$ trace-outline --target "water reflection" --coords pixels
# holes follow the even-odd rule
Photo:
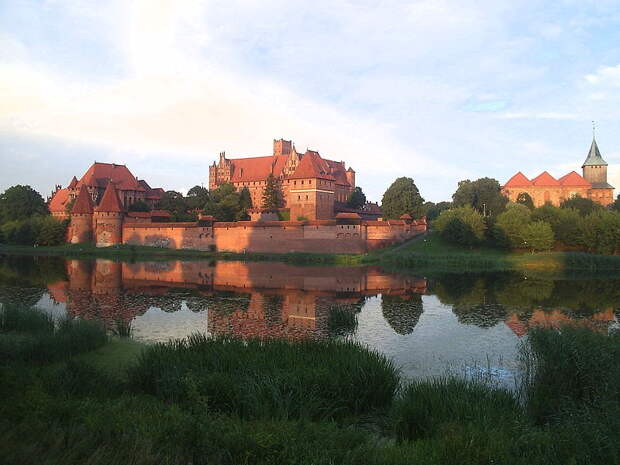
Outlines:
[[[384,271],[378,267],[303,267],[271,262],[192,262],[168,261],[125,263],[106,260],[68,260],[46,257],[0,257],[0,303],[14,302],[37,306],[75,317],[103,320],[112,331],[132,326],[134,337],[147,341],[161,341],[199,331],[243,337],[353,337],[393,357],[408,375],[439,375],[447,366],[472,367],[491,363],[495,373],[513,372],[517,364],[518,341],[534,326],[558,327],[564,324],[582,324],[604,332],[617,323],[620,305],[620,279],[553,279],[516,273],[447,274],[425,278]]]

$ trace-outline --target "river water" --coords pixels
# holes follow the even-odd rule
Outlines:
[[[516,385],[520,373],[519,350],[532,327],[559,327],[566,324],[583,325],[605,332],[617,326],[620,319],[620,279],[578,276],[557,278],[513,272],[497,273],[446,273],[427,276],[414,270],[388,271],[376,266],[367,267],[297,266],[275,262],[175,261],[118,262],[107,260],[78,260],[49,257],[0,256],[0,303],[34,306],[56,315],[103,320],[111,333],[131,331],[132,338],[146,342],[156,342],[185,336],[195,332],[242,337],[313,338],[352,338],[393,358],[406,377],[426,377],[448,374],[482,375],[509,387]]]

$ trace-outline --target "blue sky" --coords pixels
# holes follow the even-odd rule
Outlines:
[[[270,154],[273,138],[293,139],[299,151],[310,148],[353,167],[368,197],[377,201],[393,179],[399,176],[412,176],[426,200],[449,200],[459,180],[489,176],[504,182],[519,169],[531,177],[546,169],[556,176],[580,167],[591,142],[591,120],[597,120],[597,141],[610,167],[612,185],[620,186],[620,1],[491,1],[461,2],[445,0],[386,1],[202,0],[172,1],[0,0],[0,191],[13,184],[30,184],[45,195],[57,184],[66,185],[74,174],[81,175],[94,160],[126,163],[134,174],[156,186],[185,191],[194,184],[208,183],[208,166],[223,149],[231,157]]]

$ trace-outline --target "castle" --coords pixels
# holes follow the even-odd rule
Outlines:
[[[536,207],[549,203],[559,207],[561,202],[575,196],[588,198],[605,206],[609,205],[614,201],[613,196],[614,187],[607,182],[607,163],[602,157],[594,137],[588,155],[582,166],[582,176],[573,171],[557,179],[552,176],[546,171],[531,180],[526,177],[523,173],[519,172],[512,176],[502,188],[502,193],[508,197],[511,201],[515,202],[521,193],[528,193]]]
[[[95,162],[79,180],[74,176],[66,188],[57,185],[48,200],[48,207],[52,215],[60,219],[69,219],[71,205],[75,202],[81,189],[85,188],[95,208],[99,205],[102,200],[107,186],[111,183],[115,185],[122,206],[125,211],[133,204],[137,202],[143,202],[153,209],[160,200],[165,192],[162,188],[151,188],[145,180],[138,180],[125,165]]]
[[[227,159],[224,152],[220,153],[219,162],[209,166],[209,189],[213,190],[225,183],[232,183],[238,191],[246,187],[251,194],[252,204],[255,208],[262,208],[264,190],[270,175],[274,177],[281,193],[282,201],[281,207],[289,209],[291,219],[304,218],[312,220],[333,218],[337,212],[344,208],[349,196],[355,187],[355,171],[351,168],[346,169],[345,163],[322,158],[318,152],[309,150],[302,154],[297,152],[292,142],[281,139],[273,141],[273,154],[268,156],[245,158]]]

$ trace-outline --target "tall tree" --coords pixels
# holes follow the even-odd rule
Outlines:
[[[263,192],[262,204],[262,208],[269,209],[276,209],[280,207],[281,201],[280,188],[279,184],[277,180],[273,175],[274,174],[269,174],[267,179],[265,188]]]
[[[160,209],[169,211],[172,217],[172,221],[191,221],[196,219],[194,214],[188,212],[189,207],[184,196],[180,193],[176,191],[170,190],[171,191],[166,191],[161,199],[158,203],[157,208]]]
[[[203,208],[206,203],[209,199],[209,190],[202,186],[197,185],[188,190],[186,198],[187,204],[190,209],[199,209]]]
[[[150,212],[151,210],[150,206],[145,202],[143,201],[137,201],[128,206],[128,211],[137,212]]]
[[[508,200],[501,192],[501,187],[498,181],[491,178],[486,177],[471,181],[469,180],[459,181],[457,190],[453,195],[453,202],[454,206],[459,206],[470,205],[485,216],[490,216],[494,217],[504,211]]]
[[[417,187],[412,179],[407,177],[400,177],[394,181],[384,194],[382,200],[382,207],[384,219],[393,219],[398,218],[406,213],[410,214],[413,218],[419,218],[424,214],[424,210],[423,206],[424,200],[421,196]]]
[[[619,193],[616,199],[611,206],[612,210],[614,210],[618,212],[620,212],[620,195]]]
[[[23,220],[40,215],[46,215],[49,213],[43,197],[28,185],[16,185],[9,188],[0,195],[0,222]]]
[[[360,186],[354,188],[354,189],[349,196],[347,202],[347,207],[352,208],[358,209],[364,206],[366,202],[366,197]]]
[[[432,221],[436,219],[442,212],[451,208],[453,203],[444,201],[436,203],[430,201],[424,202],[425,215],[428,221]]]
[[[565,200],[560,204],[560,208],[572,208],[579,211],[580,215],[585,216],[595,212],[601,212],[604,208],[602,205],[588,198],[584,198],[577,195]]]
[[[532,199],[530,195],[526,192],[522,192],[517,196],[516,203],[519,204],[526,206],[530,211],[534,210],[534,204]]]

